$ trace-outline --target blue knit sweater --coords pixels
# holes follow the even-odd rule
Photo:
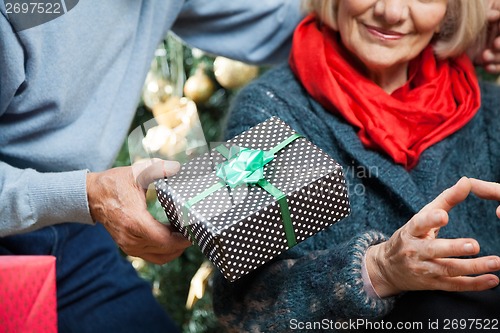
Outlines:
[[[379,299],[371,298],[364,292],[361,271],[362,259],[368,247],[384,240],[405,223],[428,202],[463,176],[474,177],[491,181],[500,181],[500,90],[497,86],[482,84],[482,107],[474,118],[460,131],[427,149],[422,155],[418,166],[409,172],[392,162],[385,154],[365,149],[358,138],[355,129],[341,118],[327,111],[310,97],[293,75],[288,65],[271,71],[242,91],[235,101],[228,123],[227,138],[231,137],[272,116],[279,117],[333,157],[343,166],[349,189],[352,215],[305,241],[236,283],[229,283],[219,276],[215,280],[214,308],[221,321],[232,332],[288,332],[296,322],[320,322],[324,320],[340,321],[350,318],[377,318],[386,314],[393,308],[394,298]],[[482,255],[500,253],[500,222],[494,213],[498,203],[471,197],[451,211],[449,225],[440,231],[440,238],[473,237],[479,241]]]

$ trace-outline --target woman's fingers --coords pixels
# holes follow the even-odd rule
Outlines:
[[[409,221],[409,233],[415,237],[428,237],[435,238],[439,229],[448,223],[448,217],[447,213],[454,207],[466,199],[468,195],[472,192],[482,198],[493,200],[500,200],[500,184],[488,182],[462,177],[455,185],[445,190],[426,206]],[[500,207],[496,212],[500,218]]]
[[[476,291],[482,291],[490,289],[496,287],[499,283],[499,279],[496,275],[490,274],[484,274],[486,275],[475,276],[445,277],[437,281],[432,289],[437,290],[449,291],[453,292]]]
[[[471,190],[474,194],[483,199],[493,200],[500,201],[500,184],[498,183],[485,181],[477,179],[470,178]]]
[[[500,184],[493,182],[489,182],[472,178],[470,178],[471,185],[471,189],[474,194],[483,199],[493,200],[496,201],[500,201]],[[496,214],[500,219],[500,206],[498,206],[496,210]]]
[[[499,277],[489,273],[500,270],[500,257],[494,256],[471,258],[480,252],[480,244],[474,239],[469,238],[457,239],[447,239],[437,238],[437,234],[441,228],[447,225],[449,219],[448,212],[464,200],[472,192],[480,198],[500,201],[500,184],[476,180],[463,177],[453,186],[444,191],[415,215],[386,242],[373,247],[373,251],[367,251],[367,268],[375,290],[385,296],[393,295],[405,290],[429,290],[434,289],[450,291],[465,291],[486,290],[499,284]],[[496,212],[500,218],[500,206]]]
[[[459,257],[475,255],[480,252],[480,247],[477,241],[473,239],[463,238],[465,239],[443,239],[440,238],[436,239],[422,241],[421,245],[420,258],[423,260],[429,260],[450,257]]]
[[[477,275],[495,272],[500,270],[500,258],[496,256],[485,256],[487,257],[471,258],[467,259],[459,258],[445,258],[437,259],[433,262],[438,268],[436,273],[441,276],[454,277],[473,275]]]
[[[432,209],[430,210],[423,210],[416,214],[412,218],[407,225],[409,234],[414,237],[419,238],[435,238],[440,228],[444,226],[448,223],[448,215],[446,211],[442,209]]]
[[[462,177],[455,185],[449,188],[444,191],[431,202],[425,206],[422,210],[442,209],[447,212],[449,211],[458,204],[466,199],[470,192],[472,187],[470,179],[466,177]]]

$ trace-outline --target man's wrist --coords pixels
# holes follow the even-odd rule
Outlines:
[[[97,221],[97,219],[94,212],[93,211],[93,205],[94,199],[93,190],[95,187],[96,178],[97,174],[92,172],[88,171],[86,175],[86,189],[88,206],[89,212],[91,217],[95,224]]]

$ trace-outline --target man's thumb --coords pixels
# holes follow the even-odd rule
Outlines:
[[[180,170],[180,166],[179,162],[175,161],[171,161],[158,159],[154,159],[150,161],[137,163],[132,166],[134,177],[136,181],[142,188],[147,189],[150,184],[157,179],[169,177],[175,174]]]

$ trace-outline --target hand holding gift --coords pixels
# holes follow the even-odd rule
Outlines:
[[[159,222],[147,211],[146,198],[146,189],[155,179],[174,175],[179,169],[179,163],[154,159],[152,163],[139,163],[129,167],[121,167],[108,170],[98,173],[90,173],[87,177],[87,188],[90,211],[94,220],[102,223],[115,241],[126,254],[142,258],[153,263],[162,264],[172,260],[181,255],[185,248],[191,245],[181,234],[175,231],[169,226]]]
[[[500,256],[488,256],[473,258],[459,258],[478,254],[480,247],[475,239],[467,238],[449,239],[437,238],[438,231],[448,224],[448,212],[465,199],[471,192],[484,199],[500,200],[500,185],[473,179],[462,178],[457,184],[441,193],[436,199],[427,205],[406,224],[394,233],[392,237],[386,242],[373,246],[367,251],[366,258],[367,269],[374,288],[380,298],[398,294],[404,291],[417,290],[474,291],[487,290],[499,284],[499,278],[495,275],[489,273],[500,270]],[[500,207],[496,212],[500,218]]]

